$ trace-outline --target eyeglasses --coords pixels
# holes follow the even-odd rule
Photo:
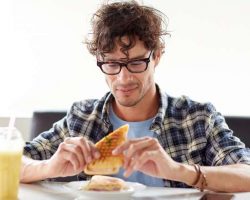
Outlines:
[[[147,70],[148,66],[149,61],[150,63],[150,58],[153,51],[151,50],[150,54],[149,54],[148,58],[131,60],[125,63],[123,62],[115,62],[111,61],[105,62],[97,61],[97,65],[102,71],[104,73],[108,75],[115,75],[119,74],[122,68],[122,67],[126,67],[129,72],[134,73],[141,73]]]

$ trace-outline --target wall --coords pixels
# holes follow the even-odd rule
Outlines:
[[[2,34],[0,52],[3,56],[0,60],[1,75],[0,82],[0,90],[2,94],[0,100],[0,116],[8,116],[11,112],[22,118],[31,116],[33,110],[42,109],[68,109],[73,101],[88,98],[98,98],[108,89],[104,82],[103,76],[96,66],[95,58],[90,56],[82,42],[84,38],[90,31],[89,23],[91,15],[103,1],[97,0],[89,1],[86,7],[86,1],[78,0],[23,0],[1,1],[1,20],[3,20],[3,29],[8,31]],[[166,52],[156,70],[156,81],[171,95],[178,96],[184,94],[198,101],[211,101],[222,114],[233,115],[250,115],[250,108],[248,104],[250,100],[250,81],[247,69],[250,65],[250,42],[249,38],[250,32],[250,1],[218,0],[178,0],[174,1],[168,0],[144,0],[144,4],[151,5],[165,12],[169,19],[169,30],[173,36],[166,38]],[[93,90],[93,86],[99,87]]]
[[[29,118],[17,118],[15,123],[15,127],[21,132],[24,140],[27,141],[29,140],[30,127],[31,123],[30,125],[31,119]],[[9,118],[5,117],[1,117],[0,120],[0,127],[7,127],[9,122]]]

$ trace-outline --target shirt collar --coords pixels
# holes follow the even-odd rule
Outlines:
[[[165,116],[168,104],[168,97],[166,93],[162,92],[162,91],[158,84],[156,84],[156,88],[160,98],[159,99],[159,108],[157,113],[154,119],[150,128],[152,130],[156,130],[154,131],[158,132],[157,130],[163,129],[162,128],[164,119],[164,115]],[[114,98],[111,92],[109,92],[100,100],[103,101],[103,107],[101,117],[102,120],[106,125],[108,128],[110,125],[110,121],[108,116],[109,112],[109,106],[110,106],[112,101]]]

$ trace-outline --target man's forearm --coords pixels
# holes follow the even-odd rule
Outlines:
[[[20,176],[20,182],[25,183],[33,182],[43,180],[50,177],[48,177],[47,166],[47,161],[45,160],[39,161],[41,160],[33,160],[25,156],[23,156],[22,159],[21,171]]]
[[[213,191],[228,192],[237,192],[250,191],[250,165],[242,164],[235,164],[233,165],[218,166],[214,167],[201,166],[202,170],[206,177],[207,186],[203,189],[208,189]],[[195,171],[194,166],[189,165],[181,164],[180,170],[181,169],[176,178],[178,182],[179,181],[184,182],[189,185],[193,184],[197,177],[197,173]]]

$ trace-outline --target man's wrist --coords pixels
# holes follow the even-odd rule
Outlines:
[[[191,186],[195,181],[197,178],[197,173],[194,167],[194,166],[186,164],[180,163],[179,162],[176,166],[175,173],[171,173],[173,174],[173,177],[170,179],[172,180],[185,183],[186,184]]]
[[[20,181],[25,183],[37,181],[44,180],[50,177],[50,169],[47,160],[35,160],[25,157],[24,156],[22,163],[21,173],[20,177]]]
[[[41,176],[42,180],[44,180],[50,178],[54,178],[52,177],[51,168],[49,165],[49,160],[42,160],[40,164],[40,167],[39,167],[42,172],[42,178]]]

